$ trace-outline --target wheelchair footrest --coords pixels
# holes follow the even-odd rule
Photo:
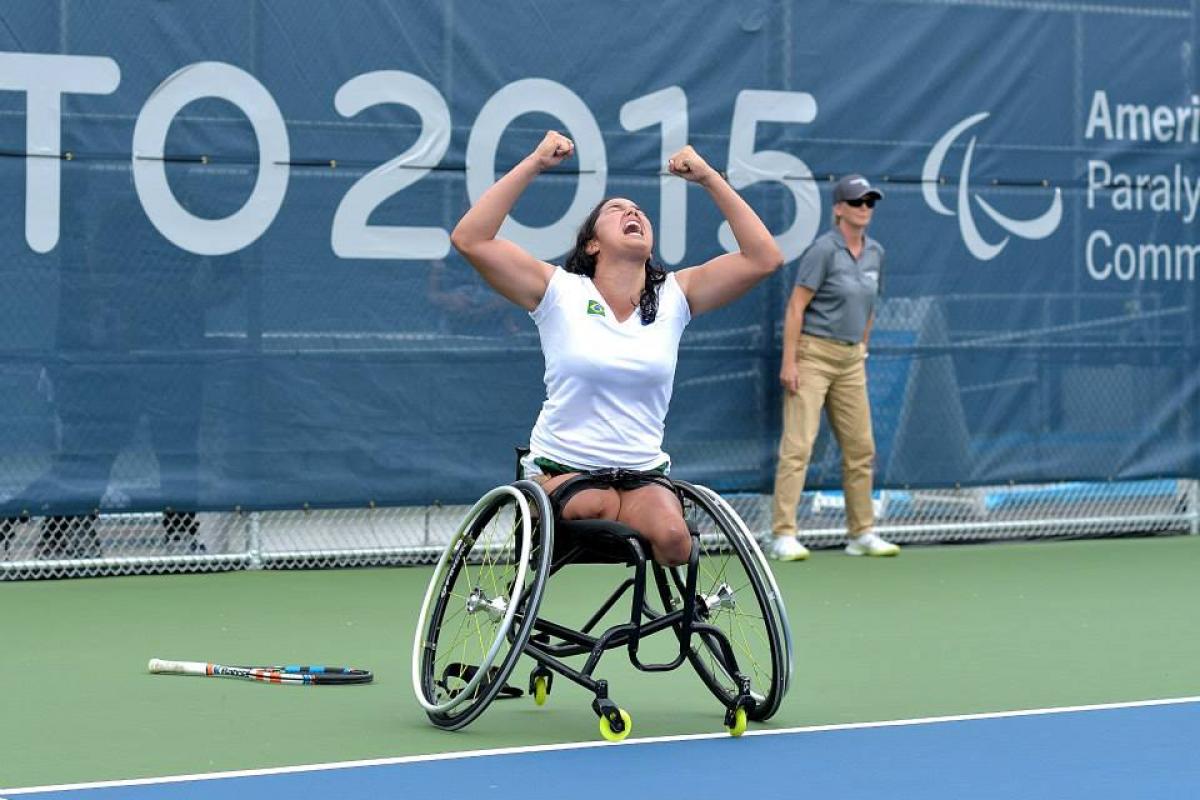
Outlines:
[[[480,669],[476,666],[456,662],[452,662],[445,667],[441,679],[435,682],[452,697],[462,690],[451,687],[451,680],[455,679],[465,682],[469,682],[475,677]],[[506,699],[523,697],[524,693],[521,689],[506,683],[496,695],[496,699]],[[499,668],[492,667],[488,671],[490,680],[494,680]]]

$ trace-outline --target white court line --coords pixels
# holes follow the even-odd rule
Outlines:
[[[524,746],[292,766],[134,779],[0,789],[0,800],[6,797],[60,791],[124,787],[245,777],[254,777],[340,769],[407,764],[494,756],[563,751],[608,747],[619,747],[672,742],[730,738],[726,732],[639,738],[616,743],[596,741]],[[909,719],[865,722],[747,731],[745,737],[800,734],[949,723],[958,722],[1184,704],[1200,702],[1199,695],[1164,699],[944,716]]]

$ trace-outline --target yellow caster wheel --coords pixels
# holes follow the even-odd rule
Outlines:
[[[603,716],[599,717],[599,724],[600,732],[603,738],[608,741],[615,742],[621,741],[628,737],[632,728],[631,716],[624,709],[618,709],[621,719],[624,724],[623,730],[618,732],[612,730],[608,718]]]
[[[543,706],[547,702],[549,691],[548,682],[546,678],[538,675],[534,680],[534,684],[533,695],[534,701],[537,706]]]
[[[727,724],[726,728],[729,734],[734,737],[739,737],[747,730],[748,720],[746,709],[740,707],[735,711],[734,720],[732,725]]]

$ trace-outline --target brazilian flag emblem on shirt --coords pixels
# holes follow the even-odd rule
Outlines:
[[[587,304],[587,314],[590,315],[605,316],[606,314],[604,306],[599,301],[593,300],[589,300]]]

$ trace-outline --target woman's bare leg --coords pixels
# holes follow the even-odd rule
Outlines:
[[[682,509],[676,495],[664,486],[655,483],[637,488],[620,492],[617,520],[635,529],[650,543],[655,561],[664,566],[676,566],[688,563],[691,550],[691,536],[682,515]]]

